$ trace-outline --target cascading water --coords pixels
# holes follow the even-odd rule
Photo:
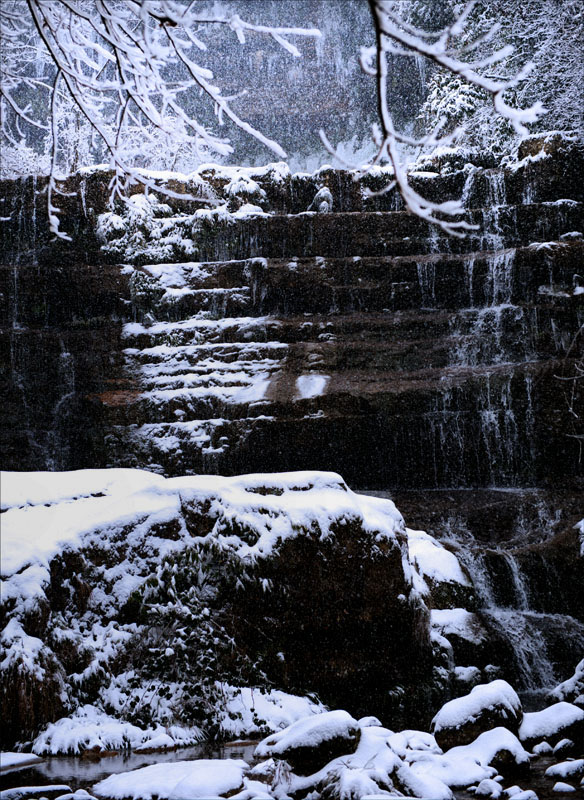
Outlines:
[[[481,618],[492,634],[506,645],[506,649],[512,660],[510,675],[517,683],[527,707],[537,707],[545,697],[547,691],[564,677],[558,673],[558,662],[561,658],[576,663],[580,653],[584,652],[584,624],[570,615],[538,612],[531,607],[532,599],[528,577],[523,571],[516,551],[500,548],[483,548],[457,519],[447,532],[445,540],[455,549],[458,559],[470,577],[476,594]]]

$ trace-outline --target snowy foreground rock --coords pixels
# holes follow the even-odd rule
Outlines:
[[[173,747],[195,741],[204,734],[229,737],[270,732],[322,708],[317,702],[288,695],[315,691],[329,704],[369,709],[395,686],[425,686],[432,675],[428,614],[420,593],[425,584],[410,565],[404,521],[391,501],[356,495],[333,473],[295,473],[224,478],[212,476],[169,479],[137,470],[89,470],[70,473],[4,473],[2,480],[2,601],[7,623],[2,633],[3,735],[7,745],[38,735],[40,727],[60,719],[36,740],[38,753],[97,751],[127,747]]]
[[[496,726],[502,726],[517,734],[523,715],[521,703],[516,693],[508,683],[502,680],[495,680],[491,684],[475,686],[468,696],[452,700],[444,705],[432,721],[432,729],[437,742],[444,749],[459,745],[469,744],[480,734]]]
[[[519,787],[516,780],[529,787],[532,754],[528,753],[518,738],[505,727],[495,727],[482,733],[469,743],[442,751],[431,734],[412,730],[396,732],[384,727],[373,716],[356,721],[347,712],[338,710],[302,719],[258,743],[252,764],[239,760],[202,760],[150,766],[127,773],[111,776],[95,785],[92,790],[98,798],[150,800],[154,797],[171,800],[217,796],[248,800],[361,800],[371,797],[411,797],[453,800],[453,790],[467,788],[480,797],[537,800],[535,792]],[[490,699],[494,707],[500,708],[510,701],[510,688],[500,680],[460,699],[456,718],[472,719],[477,709],[477,696]],[[547,769],[545,776],[558,792],[574,792],[584,773],[584,759],[559,763]],[[520,711],[512,700],[513,710]]]

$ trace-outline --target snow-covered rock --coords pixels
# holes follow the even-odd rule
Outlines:
[[[549,743],[553,745],[565,738],[569,738],[581,746],[584,742],[584,711],[571,703],[563,702],[558,702],[540,711],[525,714],[521,723],[518,734],[520,739],[527,748],[544,739]]]
[[[499,782],[492,779],[484,779],[477,786],[474,793],[476,797],[482,797],[493,798],[491,799],[496,800],[502,795],[502,787]]]
[[[554,792],[561,793],[570,794],[576,792],[576,788],[573,786],[564,782],[559,781],[554,784],[553,789]]]
[[[287,761],[295,772],[302,775],[312,774],[336,757],[353,752],[358,744],[361,734],[359,723],[344,710],[336,710],[299,720],[287,728],[272,735],[260,742],[255,751],[255,756],[259,758],[270,758]]]
[[[112,775],[96,784],[92,790],[97,797],[103,797],[109,800],[123,800],[128,797],[137,800],[151,800],[156,797],[160,800],[194,800],[211,796],[223,796],[234,793],[244,788],[244,775],[250,766],[244,761],[233,759],[204,759],[192,761],[180,761],[169,763],[152,765],[129,772]]]
[[[0,773],[9,770],[15,770],[40,762],[42,759],[37,755],[31,753],[9,752],[0,752]]]
[[[468,604],[473,595],[473,588],[470,580],[463,570],[455,554],[446,548],[433,537],[422,531],[408,530],[408,543],[412,562],[424,583],[426,592],[432,596],[432,609],[453,609]]]
[[[457,745],[469,744],[480,734],[485,732],[496,726],[503,726],[516,733],[523,715],[521,703],[514,689],[504,680],[497,680],[487,684],[482,684],[474,687],[469,694],[446,703],[435,716],[432,722],[432,731],[442,749],[447,750]]]
[[[57,740],[66,733],[67,749],[171,746],[157,728],[208,726],[228,737],[270,733],[324,707],[314,701],[268,691],[268,680],[280,689],[303,684],[332,703],[342,696],[376,708],[373,696],[388,697],[382,687],[423,680],[428,663],[427,612],[414,586],[403,519],[391,501],[357,495],[334,473],[303,472],[226,478],[207,476],[166,479],[150,472],[120,469],[54,473],[5,473],[2,477],[2,601],[9,621],[1,636],[5,654],[0,666],[8,692],[2,696],[6,743],[37,736],[41,727],[59,720],[38,744],[39,752],[63,751]],[[75,711],[90,703],[103,718],[90,732]],[[366,662],[371,698],[364,697],[360,677]],[[128,734],[126,721],[141,731]],[[329,665],[334,662],[338,668],[333,681]],[[261,632],[248,621],[261,619]],[[123,718],[116,732],[108,725]]]
[[[546,777],[553,778],[574,779],[584,777],[584,759],[576,759],[574,760],[561,762],[548,767],[545,772]]]
[[[584,707],[584,659],[577,664],[573,675],[569,678],[561,683],[549,692],[550,699],[560,701],[567,701],[579,706]],[[583,533],[582,538],[584,544],[584,519],[582,522],[582,529]]]
[[[431,775],[453,788],[467,787],[485,780],[492,780],[501,771],[509,775],[523,774],[529,767],[529,755],[524,749],[518,739],[507,728],[497,727],[482,734],[469,744],[453,747],[443,754],[413,752],[408,754],[407,758],[416,774]]]

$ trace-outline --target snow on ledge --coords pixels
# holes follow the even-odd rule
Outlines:
[[[229,477],[207,475],[165,479],[148,471],[127,469],[103,469],[66,472],[2,473],[2,529],[1,554],[3,575],[13,576],[32,565],[48,566],[49,561],[64,549],[77,548],[97,535],[103,543],[124,526],[134,526],[132,537],[149,537],[152,525],[180,518],[182,504],[210,501],[215,509],[225,508],[230,516],[239,517],[256,531],[257,538],[253,546],[239,541],[238,552],[241,558],[255,558],[268,555],[277,543],[317,524],[325,537],[334,520],[360,517],[364,528],[377,538],[392,539],[398,533],[406,533],[403,518],[390,500],[362,496],[350,491],[341,477],[333,472],[301,472],[258,474]],[[159,548],[178,548],[183,546],[182,541],[156,540],[152,543]]]

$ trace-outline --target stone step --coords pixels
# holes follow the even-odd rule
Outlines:
[[[496,250],[558,239],[562,234],[582,230],[582,204],[570,199],[547,203],[504,206],[470,211],[465,218],[478,229],[461,238],[449,236],[424,220],[407,212],[355,212],[322,214],[310,213],[282,216],[260,215],[226,219],[222,216],[199,218],[189,215],[157,220],[148,240],[141,247],[129,249],[120,246],[111,251],[111,258],[120,261],[129,260],[136,264],[191,261],[195,252],[198,261],[228,261],[259,257],[289,259],[307,257],[398,256],[434,253],[457,253]]]
[[[501,304],[495,306],[454,310],[410,310],[382,313],[324,315],[250,318],[214,321],[197,319],[157,324],[148,327],[133,322],[124,327],[125,354],[128,362],[147,370],[184,369],[200,360],[220,363],[285,357],[301,363],[309,358],[317,358],[317,353],[337,354],[338,358],[354,364],[360,350],[373,350],[373,363],[380,357],[389,354],[399,370],[401,357],[406,363],[413,347],[420,351],[429,345],[437,350],[439,344],[454,364],[460,363],[461,348],[474,347],[477,352],[496,353],[497,360],[514,360],[518,352],[529,360],[561,354],[567,350],[572,332],[578,328],[584,298],[580,295],[556,298],[543,294],[538,304]]]
[[[414,308],[462,308],[525,302],[542,302],[544,293],[549,303],[551,297],[567,297],[572,294],[574,277],[581,269],[584,239],[531,244],[527,247],[491,252],[460,254],[430,254],[422,256],[273,259],[258,258],[231,262],[218,262],[145,265],[136,269],[129,281],[133,287],[134,311],[140,315],[150,312],[158,319],[176,320],[204,312],[215,318],[241,315],[245,313],[286,315],[302,313],[331,314],[354,312],[396,311]],[[218,284],[223,281],[228,284],[225,289]]]
[[[293,401],[272,402],[263,407],[264,413],[250,416],[241,407],[234,419],[222,414],[209,419],[162,421],[110,426],[112,464],[128,465],[133,456],[149,468],[176,475],[186,472],[234,473],[259,470],[276,471],[284,458],[289,469],[325,468],[344,471],[354,485],[363,487],[369,483],[397,487],[436,487],[488,485],[530,485],[565,473],[573,461],[576,443],[557,433],[566,422],[556,399],[558,363],[502,366],[478,373],[468,369],[388,376],[376,386],[368,375],[350,374],[344,387],[339,383],[329,407],[327,393]],[[559,426],[553,438],[544,434],[549,427]]]
[[[334,410],[340,396],[355,394],[362,396],[395,391],[395,387],[432,381],[437,370],[459,374],[486,374],[499,366],[562,357],[569,350],[578,315],[533,307],[505,305],[488,309],[468,309],[452,315],[442,311],[406,312],[390,315],[367,316],[365,329],[353,316],[306,324],[302,317],[274,325],[273,334],[290,334],[265,342],[265,329],[259,328],[261,342],[188,342],[159,344],[149,339],[146,329],[138,333],[139,346],[125,348],[126,375],[134,377],[117,391],[112,388],[103,404],[116,410],[111,413],[134,424],[164,420],[244,416],[261,414],[280,414],[283,407],[320,395],[323,407]],[[193,322],[169,324],[170,329],[193,328]],[[136,344],[137,325],[129,325],[131,343]]]

